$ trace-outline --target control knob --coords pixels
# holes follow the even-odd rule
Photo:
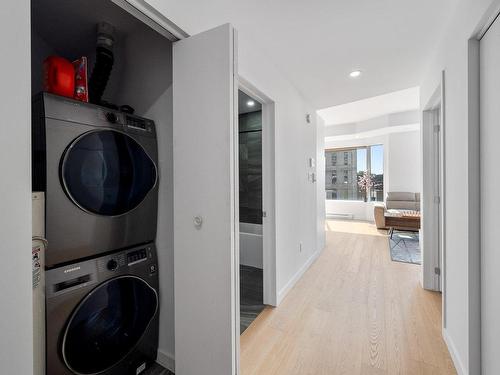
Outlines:
[[[107,269],[111,271],[115,271],[118,267],[118,262],[116,260],[112,259],[108,261],[107,265]]]

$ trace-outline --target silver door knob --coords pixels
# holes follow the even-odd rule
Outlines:
[[[196,229],[201,229],[203,222],[203,220],[201,216],[195,216],[194,219],[194,225]]]

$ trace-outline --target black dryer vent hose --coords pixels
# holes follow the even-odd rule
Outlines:
[[[100,104],[102,100],[102,97],[110,77],[114,62],[113,46],[114,42],[114,27],[106,22],[98,24],[96,56],[95,63],[89,81],[89,101],[94,104]]]

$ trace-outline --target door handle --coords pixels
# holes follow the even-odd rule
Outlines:
[[[201,229],[203,222],[203,218],[199,215],[194,217],[194,225],[196,229]]]

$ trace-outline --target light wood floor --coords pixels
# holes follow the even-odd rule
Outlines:
[[[441,335],[441,294],[424,291],[420,286],[420,266],[393,262],[390,259],[387,236],[370,224],[350,221],[327,221],[327,248],[290,292],[278,308],[267,308],[241,336],[241,375],[259,374],[314,375],[326,374],[365,375],[400,374],[439,375],[456,374],[449,354]]]

